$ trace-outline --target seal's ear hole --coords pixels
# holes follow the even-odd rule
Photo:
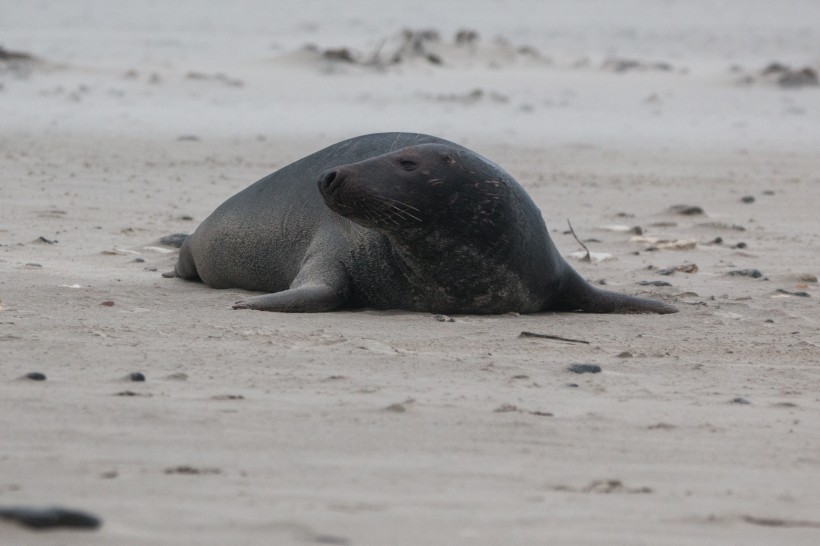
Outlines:
[[[446,163],[451,165],[455,163],[455,160],[453,156],[449,154],[443,154],[442,156],[442,160]]]
[[[400,158],[399,163],[404,170],[411,171],[417,168],[417,163],[411,160],[407,159],[401,159]]]

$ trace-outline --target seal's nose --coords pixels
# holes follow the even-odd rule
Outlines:
[[[318,181],[319,189],[324,192],[330,194],[334,193],[338,188],[343,178],[338,169],[332,169],[321,174]]]

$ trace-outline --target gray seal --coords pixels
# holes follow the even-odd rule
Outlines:
[[[672,313],[678,310],[666,303],[603,290],[591,286],[564,260],[552,242],[540,212],[524,189],[497,164],[461,146],[433,136],[409,133],[381,133],[356,137],[327,147],[259,180],[223,203],[182,244],[175,270],[164,276],[199,280],[214,288],[238,288],[267,293],[235,302],[233,308],[288,312],[318,312],[357,307],[458,314],[534,313],[544,311],[580,311],[596,313]]]

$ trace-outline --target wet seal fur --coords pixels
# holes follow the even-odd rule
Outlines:
[[[200,280],[213,288],[238,288],[268,293],[238,301],[233,308],[288,312],[322,312],[344,307],[364,307],[438,313],[500,314],[509,312],[578,311],[597,313],[674,313],[677,309],[665,303],[598,289],[590,285],[569,266],[552,243],[540,212],[524,189],[498,165],[459,145],[428,135],[405,133],[382,133],[356,137],[327,147],[261,179],[222,204],[183,242],[175,269],[164,276]]]

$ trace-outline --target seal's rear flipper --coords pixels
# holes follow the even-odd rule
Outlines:
[[[327,285],[309,284],[279,292],[253,297],[236,302],[231,308],[236,309],[252,309],[265,311],[288,312],[320,312],[334,310],[345,302],[346,294]]]
[[[553,309],[568,311],[579,311],[593,313],[639,314],[645,313],[666,314],[679,312],[677,308],[664,302],[599,289],[592,286],[583,279],[574,271],[569,271],[568,280],[561,286],[559,300]]]

